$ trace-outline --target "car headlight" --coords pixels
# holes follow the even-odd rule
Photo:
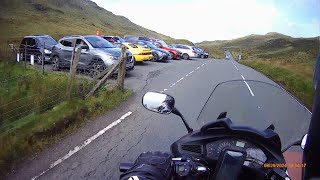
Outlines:
[[[51,54],[53,52],[47,49],[44,49],[44,53],[47,54]]]

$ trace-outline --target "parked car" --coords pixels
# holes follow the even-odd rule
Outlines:
[[[208,58],[209,55],[208,52],[198,47],[195,47],[195,49],[200,53],[200,57],[203,58],[201,59]]]
[[[197,58],[201,55],[193,48],[193,46],[186,45],[180,44],[172,44],[168,47],[176,49],[182,52],[182,55],[183,59]]]
[[[127,42],[122,43],[133,55],[135,59],[135,62],[138,62],[149,61],[153,59],[152,50],[151,48],[147,48],[137,45],[133,43]],[[121,44],[117,43],[119,44],[116,44],[117,47],[121,47]]]
[[[169,47],[164,43],[165,44],[160,43],[160,41],[158,42],[154,42],[155,45],[159,48],[169,51],[170,53],[171,58],[169,56],[169,59],[175,59],[178,60],[182,58],[182,52],[176,49],[174,49]]]
[[[139,40],[141,41],[131,41],[131,42],[146,48],[150,48],[152,49],[153,61],[162,61],[167,60],[170,54],[168,51],[161,49],[155,46],[152,42],[147,41],[143,41]]]
[[[50,36],[48,35],[32,35],[28,36],[25,36],[21,42],[20,47],[19,45],[20,57],[22,61],[26,56],[28,61],[30,59],[30,55],[34,55],[34,59],[37,64],[42,64],[42,59],[41,61],[42,53],[42,49],[44,53],[44,60],[45,62],[49,62],[50,61],[51,51],[53,46],[57,44],[57,41]],[[44,47],[44,51],[43,49]]]
[[[101,37],[102,37],[113,44],[118,43],[122,43],[126,41],[120,37],[116,36],[109,36],[101,35]]]
[[[73,49],[73,42],[77,46],[81,46],[82,49],[79,63],[77,67],[79,70],[83,70],[89,73],[92,77],[101,72],[118,61],[121,55],[121,48],[116,47],[106,40],[99,36],[93,35],[80,36],[76,35],[77,36],[66,36],[59,40],[58,44],[53,47],[51,56],[52,60],[52,69],[57,70],[63,67],[70,67],[71,58]],[[127,62],[126,67],[127,71],[134,70],[134,59],[132,54],[127,50]]]

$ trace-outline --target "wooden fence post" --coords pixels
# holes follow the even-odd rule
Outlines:
[[[122,46],[121,51],[121,60],[122,60],[119,67],[118,75],[117,80],[117,84],[118,88],[122,91],[124,90],[124,82],[126,71],[127,57],[126,48],[123,44]]]
[[[25,70],[26,68],[27,54],[27,43],[26,41],[24,52],[24,56],[25,66]]]
[[[93,89],[84,97],[87,98],[91,96],[106,82],[108,77],[112,75],[112,74],[120,65],[124,60],[122,57],[118,63],[113,65],[112,67],[104,77],[93,87]]]
[[[81,55],[81,48],[79,47],[74,50],[74,52],[75,52],[73,56],[73,60],[72,58],[71,60],[70,75],[69,82],[67,86],[67,90],[66,95],[69,100],[71,98],[71,94],[73,85],[73,83],[75,79],[77,68],[78,63]]]
[[[42,67],[42,74],[44,74],[44,65],[45,51],[44,53],[45,47],[45,43],[44,41],[43,47],[41,53],[41,59],[42,65],[41,63]]]

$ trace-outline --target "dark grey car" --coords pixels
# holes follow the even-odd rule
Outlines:
[[[107,68],[118,61],[120,57],[121,53],[121,48],[116,47],[106,40],[99,36],[91,35],[87,35],[85,36],[67,36],[59,40],[58,44],[53,47],[51,56],[52,60],[52,66],[53,70],[57,70],[63,67],[70,67],[71,58],[73,49],[73,43],[74,41],[76,46],[81,45],[82,48],[79,63],[77,68],[80,70],[83,70],[90,73],[93,77],[96,73],[104,71]],[[127,71],[134,70],[134,59],[132,54],[127,50]]]

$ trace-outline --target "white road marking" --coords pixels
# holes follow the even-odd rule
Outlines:
[[[167,91],[169,89],[165,89],[162,91]]]
[[[176,84],[177,83],[173,83],[172,86],[175,86]]]
[[[163,91],[159,92],[161,93],[165,92]]]
[[[200,67],[197,67],[197,69],[200,69]]]
[[[202,64],[203,67],[205,64]]]
[[[254,94],[247,82],[245,80],[244,76],[242,74],[241,76],[244,81],[244,82],[249,90],[252,96],[254,96]]]
[[[191,74],[195,71],[191,71],[190,74]]]
[[[185,76],[188,77],[190,75],[188,74]]]
[[[177,83],[184,79],[183,77],[179,79],[176,83]]]
[[[233,61],[232,63],[236,69],[238,72],[239,70],[235,64],[234,63]]]
[[[74,154],[81,150],[83,148],[90,144],[93,141],[102,135],[107,131],[120,123],[126,118],[132,114],[133,113],[129,111],[120,118],[109,125],[100,131],[83,142],[80,146],[76,146],[73,150],[70,150],[68,154],[67,154],[50,165],[50,167],[38,175],[32,178],[32,180],[34,180],[38,178],[44,174],[48,171],[50,170],[61,163],[66,160]]]

